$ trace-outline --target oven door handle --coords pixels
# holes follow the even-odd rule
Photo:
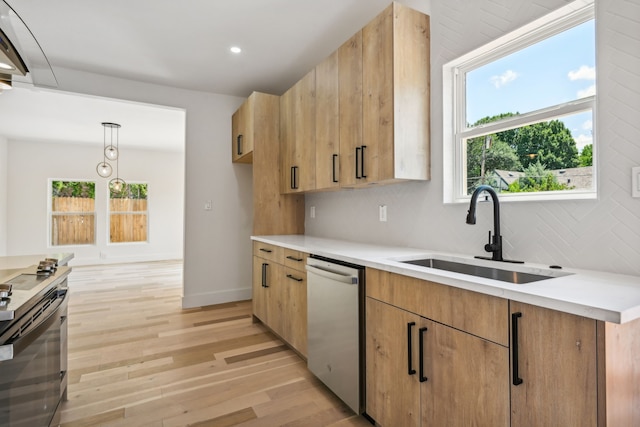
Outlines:
[[[49,329],[54,324],[60,321],[59,312],[61,306],[64,298],[56,298],[56,301],[48,309],[45,313],[46,318],[39,317],[36,323],[31,325],[26,329],[24,334],[20,336],[12,342],[4,345],[0,345],[0,363],[4,361],[11,360],[18,356],[26,348]]]

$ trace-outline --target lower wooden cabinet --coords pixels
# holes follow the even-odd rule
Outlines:
[[[367,375],[366,412],[382,426],[509,426],[509,353],[508,348],[436,322],[372,298],[366,298],[366,371]]]
[[[253,273],[253,314],[281,338],[306,358],[307,352],[307,284],[305,267],[307,254],[297,251],[293,251],[279,247],[258,242],[254,242]]]
[[[511,330],[512,334],[511,423],[512,427],[567,426],[594,427],[598,425],[597,360],[597,322],[591,319],[522,303],[511,301],[510,306],[512,321]]]

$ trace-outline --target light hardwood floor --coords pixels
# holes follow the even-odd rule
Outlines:
[[[74,267],[70,278],[69,327],[69,374],[68,401],[63,403],[62,427],[91,426],[326,426],[372,426],[362,417],[357,417],[306,369],[305,362],[262,325],[252,322],[250,301],[182,310],[181,305],[182,263],[177,261]]]

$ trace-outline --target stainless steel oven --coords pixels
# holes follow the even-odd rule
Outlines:
[[[46,427],[60,424],[58,408],[62,395],[61,378],[65,376],[63,370],[66,365],[61,356],[61,337],[66,314],[66,276],[47,284],[26,306],[15,319],[0,322],[0,426],[9,427]],[[34,282],[38,278],[26,278]]]

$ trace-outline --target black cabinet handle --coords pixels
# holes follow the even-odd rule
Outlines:
[[[272,250],[264,248],[260,248],[259,250],[263,252],[270,253],[272,252]]]
[[[242,145],[243,135],[241,134],[240,133],[237,137],[237,155],[242,155]]]
[[[428,328],[424,327],[419,329],[419,381],[424,382],[428,380],[428,379],[424,374],[424,334]]]
[[[333,154],[332,157],[332,181],[333,183],[337,183],[339,182],[337,176],[336,160],[338,159],[338,154]]]
[[[415,322],[409,322],[407,325],[407,340],[408,362],[408,375],[413,375],[417,372],[416,371],[412,366],[412,327],[415,326]]]
[[[298,167],[296,166],[292,166],[291,169],[291,181],[290,188],[293,189],[298,189],[297,174],[298,176],[297,171]]]
[[[356,179],[360,179],[362,178],[360,174],[360,162],[359,162],[361,154],[361,147],[356,147],[355,150],[355,177]]]
[[[522,312],[517,312],[511,314],[512,326],[512,344],[511,342],[512,350],[512,382],[515,387],[523,383],[523,379],[519,377],[518,352],[518,318],[522,317]]]
[[[298,282],[302,282],[303,280],[303,278],[299,278],[294,276],[290,274],[287,274],[286,277],[290,279],[294,280]]]
[[[365,151],[366,147],[364,144],[361,148],[361,177],[363,178],[367,178],[367,176],[365,172]]]
[[[267,288],[269,287],[267,283],[267,268],[269,264],[267,263],[262,263],[262,287]]]
[[[302,258],[298,258],[291,256],[287,256],[286,258],[290,260],[297,261],[295,262],[300,262],[304,260]]]

